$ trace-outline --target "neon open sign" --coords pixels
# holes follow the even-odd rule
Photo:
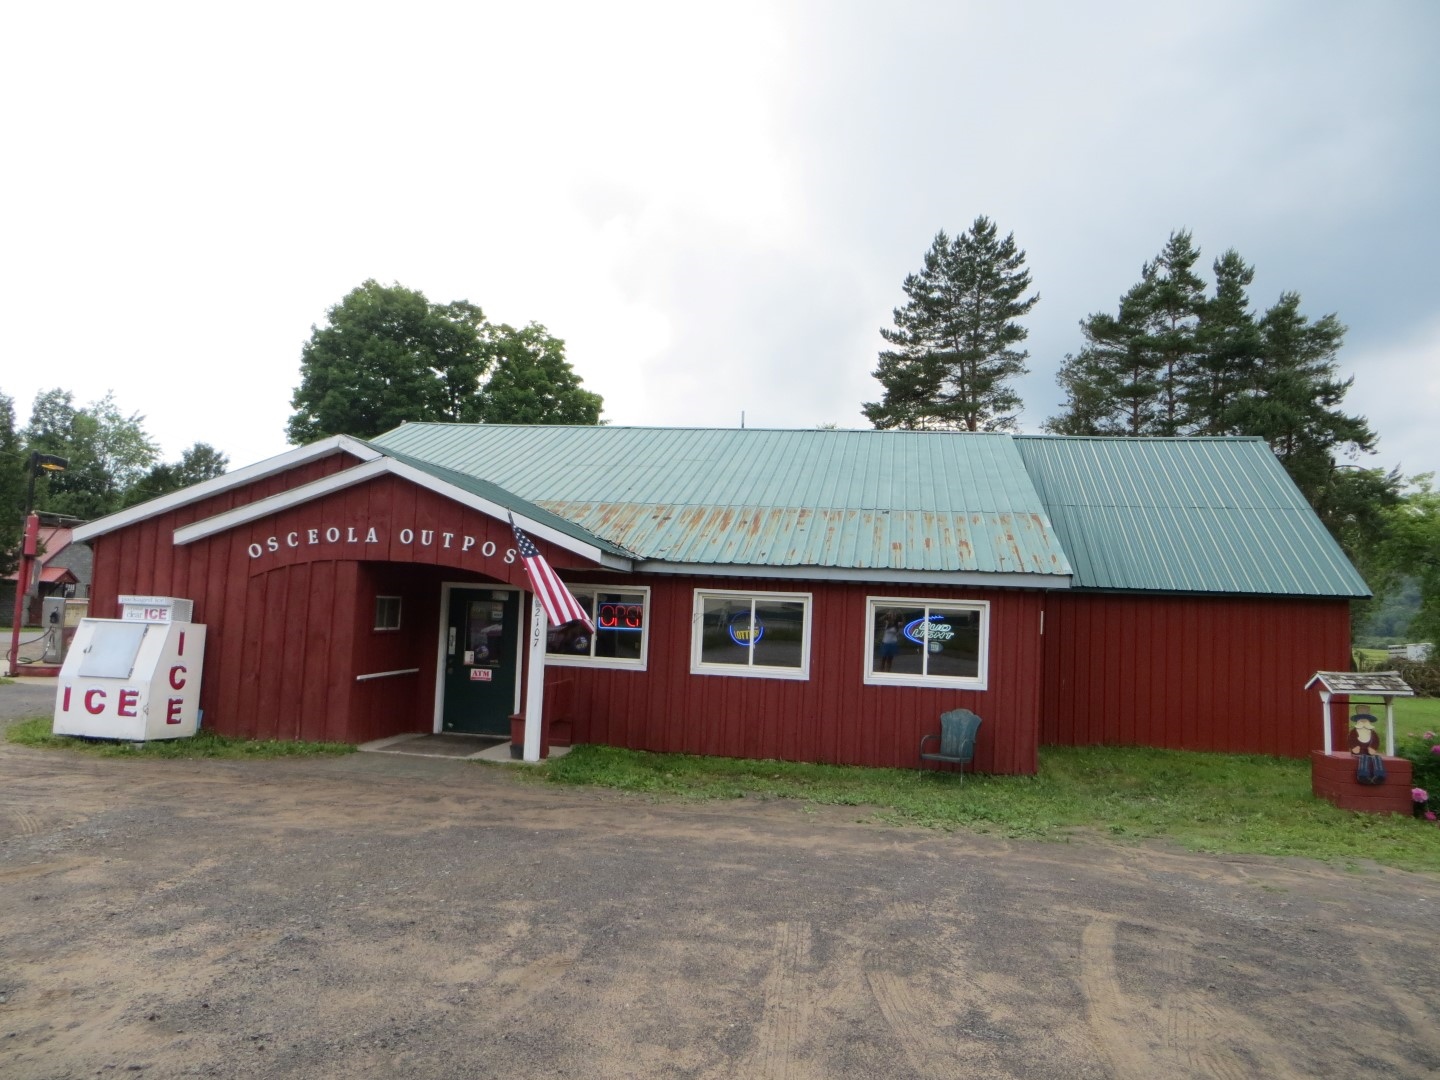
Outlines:
[[[924,618],[913,620],[904,627],[903,632],[906,637],[917,644],[924,645],[930,642],[947,641],[953,639],[955,635],[954,628],[946,621],[946,616],[937,613],[929,616],[928,620]]]
[[[597,623],[598,628],[615,631],[639,631],[643,629],[644,608],[642,604],[629,604],[609,602],[599,604]]]
[[[749,647],[763,639],[765,629],[763,623],[757,618],[752,619],[750,612],[738,612],[730,617],[728,625],[729,636],[734,643],[743,647]]]

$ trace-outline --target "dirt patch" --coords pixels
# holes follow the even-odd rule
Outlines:
[[[860,824],[857,811],[752,800],[691,805],[521,784],[506,770],[441,759],[372,755],[274,761],[126,761],[2,747],[0,758],[0,1075],[17,1079],[107,1075],[249,1077],[1003,1077],[1061,1078],[1434,1076],[1440,1069],[1440,881],[1428,875],[1249,857],[1213,858],[1093,842],[1044,844]]]

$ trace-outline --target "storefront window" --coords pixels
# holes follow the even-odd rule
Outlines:
[[[572,663],[644,669],[647,654],[649,589],[607,589],[576,584],[570,586],[571,592],[586,610],[595,626],[593,634],[581,624],[550,628],[547,637],[547,663]]]
[[[691,673],[740,675],[802,679],[808,677],[810,595],[794,594],[696,591]]]
[[[929,601],[906,598],[869,598],[868,602],[867,655],[866,683],[916,684],[984,689],[987,681],[989,604],[978,601]]]

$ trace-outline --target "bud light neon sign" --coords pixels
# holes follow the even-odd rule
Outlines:
[[[903,632],[906,638],[920,645],[936,642],[952,640],[955,635],[954,629],[946,620],[946,615],[937,613],[929,616],[928,620],[924,618],[913,620],[904,627]]]

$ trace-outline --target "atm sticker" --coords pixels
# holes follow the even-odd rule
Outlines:
[[[470,672],[470,677],[471,681],[492,681],[492,669],[488,668],[473,668]]]

